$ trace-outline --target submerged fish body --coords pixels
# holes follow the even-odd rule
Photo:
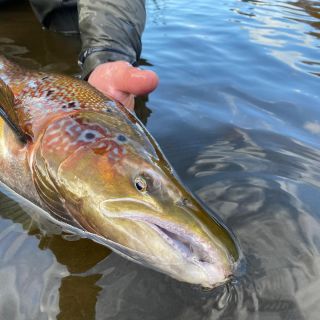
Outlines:
[[[92,239],[103,243],[115,251],[130,259],[169,275],[178,280],[211,288],[227,281],[233,273],[239,261],[238,247],[233,236],[217,218],[208,214],[206,209],[183,187],[152,137],[135,117],[121,105],[107,98],[86,83],[66,76],[25,70],[0,56],[0,106],[4,120],[0,120],[0,180],[21,195],[45,210],[57,223],[71,227],[73,232],[90,235]]]

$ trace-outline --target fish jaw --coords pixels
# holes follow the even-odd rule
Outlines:
[[[198,220],[194,219],[190,225],[184,223],[174,222],[164,218],[159,218],[155,212],[150,212],[150,207],[148,203],[145,211],[140,203],[141,210],[137,211],[122,212],[121,215],[117,215],[110,211],[110,205],[117,203],[118,206],[125,205],[126,199],[110,199],[100,203],[100,212],[109,220],[109,224],[114,226],[120,233],[122,229],[130,230],[131,237],[121,244],[126,247],[126,255],[130,257],[130,249],[134,253],[135,261],[164,273],[178,280],[192,284],[200,285],[205,288],[214,288],[228,281],[233,274],[237,266],[237,258],[232,256],[225,245],[212,235],[208,231],[207,227]],[[191,225],[195,224],[198,230],[194,233]],[[185,212],[186,216],[190,217],[190,212]],[[203,230],[203,233],[199,233],[199,228]],[[141,213],[148,211],[149,210],[148,214]]]

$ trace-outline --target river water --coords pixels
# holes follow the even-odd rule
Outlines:
[[[161,82],[157,91],[137,101],[137,113],[158,142],[171,163],[187,186],[224,219],[237,236],[246,259],[246,271],[234,283],[210,292],[206,292],[129,262],[90,240],[79,239],[52,233],[52,226],[38,225],[32,221],[28,214],[4,193],[0,194],[0,320],[63,319],[172,320],[259,319],[318,320],[320,312],[320,104],[320,1],[292,1],[274,0],[256,1],[244,0],[200,1],[180,0],[149,0],[147,6],[148,20],[143,39],[144,48],[141,63],[159,74]],[[42,30],[27,4],[17,2],[14,6],[0,7],[0,51],[12,56],[21,63],[36,68],[63,72],[74,75],[79,71],[76,62],[80,44],[77,37],[65,37]]]

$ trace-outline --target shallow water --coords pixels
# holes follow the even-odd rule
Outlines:
[[[39,228],[24,211],[2,193],[0,204],[0,319],[146,319],[150,320],[279,319],[319,319],[320,307],[320,214],[320,111],[319,107],[320,53],[320,1],[281,1],[277,0],[253,1],[226,1],[148,0],[148,22],[144,37],[143,63],[160,74],[161,84],[155,93],[138,101],[137,112],[157,140],[182,179],[208,206],[217,211],[238,237],[246,259],[246,271],[234,284],[209,292],[205,292],[129,262],[110,252],[105,248],[88,240],[71,239],[58,234],[52,236],[52,226],[46,225]],[[42,30],[26,4],[17,5],[0,9],[0,51],[15,57],[17,61],[32,67],[75,74],[78,70],[76,63],[79,43],[77,38],[65,37]]]

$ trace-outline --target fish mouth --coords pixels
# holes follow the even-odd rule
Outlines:
[[[213,248],[205,244],[202,240],[188,232],[183,228],[177,226],[177,225],[164,222],[160,220],[152,219],[144,217],[125,217],[132,220],[143,222],[149,225],[149,227],[156,231],[168,244],[181,254],[182,257],[194,263],[202,264],[203,263],[214,263],[216,259],[215,258],[215,252]]]
[[[112,213],[106,208],[106,204],[112,202],[120,202],[120,198],[103,201],[104,206],[100,206],[104,215],[110,218],[116,218],[129,220],[147,225],[151,229],[163,240],[168,244],[172,251],[180,258],[175,261],[161,261],[161,257],[154,256],[150,258],[159,266],[166,268],[171,267],[177,270],[185,267],[193,270],[192,274],[196,274],[194,281],[190,278],[188,282],[193,282],[209,288],[215,287],[229,280],[233,273],[234,265],[233,261],[223,258],[221,254],[221,248],[216,247],[215,242],[206,240],[196,234],[189,231],[188,228],[182,225],[156,217],[151,214],[143,215],[137,211],[133,211],[119,214]],[[203,280],[199,281],[195,280],[199,275],[201,272]],[[151,208],[149,203],[147,205],[148,211],[156,208]],[[174,278],[180,278],[177,274]]]

